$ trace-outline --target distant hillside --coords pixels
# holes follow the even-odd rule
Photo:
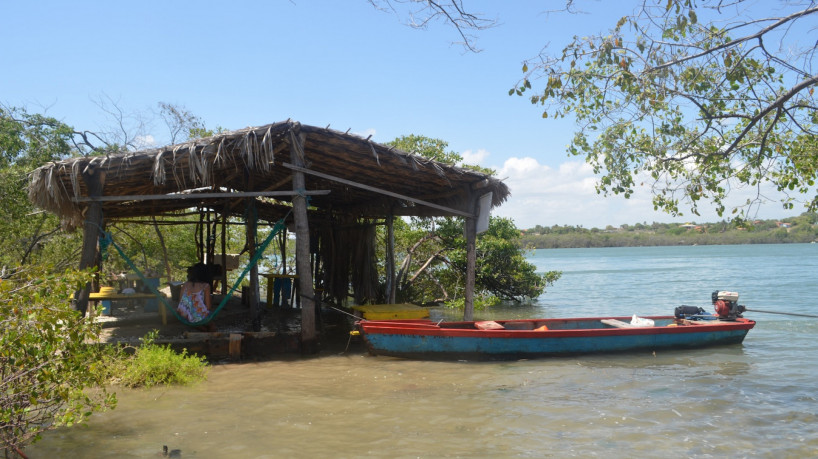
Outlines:
[[[609,226],[604,229],[553,225],[549,227],[538,226],[523,231],[521,242],[524,246],[534,248],[574,248],[648,246],[696,245],[761,244],[778,243],[801,243],[818,242],[818,213],[805,213],[801,215],[781,220],[760,220],[739,225],[730,222],[673,224],[662,223],[625,225],[616,228]]]

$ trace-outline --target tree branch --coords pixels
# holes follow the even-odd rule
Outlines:
[[[785,17],[753,34],[738,38],[714,47],[705,50],[699,53],[679,58],[646,70],[646,73],[653,72],[675,66],[688,61],[694,60],[707,55],[711,55],[720,51],[737,46],[744,42],[754,40],[775,29],[782,25],[804,16],[818,12],[818,6],[797,12]],[[761,22],[762,20],[754,22]]]
[[[369,0],[370,4],[377,9],[382,10],[388,9],[397,14],[398,12],[393,3],[409,5],[416,5],[415,7],[409,6],[408,13],[410,17],[409,26],[418,29],[425,29],[431,21],[441,17],[448,23],[452,25],[463,40],[460,44],[464,46],[468,51],[476,53],[482,51],[474,45],[474,38],[466,31],[479,31],[493,27],[497,24],[496,20],[488,19],[466,11],[461,0],[448,0],[444,1],[434,0]]]
[[[815,75],[793,86],[790,90],[780,96],[756,115],[752,117],[749,123],[727,148],[723,153],[724,156],[729,155],[738,145],[752,128],[762,119],[773,110],[783,107],[784,103],[796,95],[801,91],[811,86],[818,84],[818,75]]]

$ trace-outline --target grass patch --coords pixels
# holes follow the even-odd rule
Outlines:
[[[206,379],[208,365],[204,357],[188,354],[185,349],[180,353],[173,351],[169,345],[159,345],[154,342],[158,332],[154,330],[141,339],[142,344],[136,348],[132,356],[124,358],[113,358],[110,367],[115,383],[131,388],[142,387],[151,387],[162,384],[169,384],[185,385],[195,383]]]

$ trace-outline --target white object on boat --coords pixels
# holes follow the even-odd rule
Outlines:
[[[738,292],[726,291],[719,291],[717,294],[717,299],[721,300],[737,302],[739,297],[739,293]]]
[[[631,321],[631,325],[638,327],[651,327],[655,326],[654,320],[645,318],[641,318],[635,315],[634,314]]]

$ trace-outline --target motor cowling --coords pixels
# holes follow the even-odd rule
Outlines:
[[[717,315],[718,315],[720,320],[734,320],[738,317],[745,311],[745,307],[738,304],[739,295],[737,292],[723,291],[714,291],[711,296],[712,301]]]
[[[692,319],[696,320],[707,315],[706,311],[702,307],[694,306],[683,305],[675,308],[674,314],[677,319]]]

